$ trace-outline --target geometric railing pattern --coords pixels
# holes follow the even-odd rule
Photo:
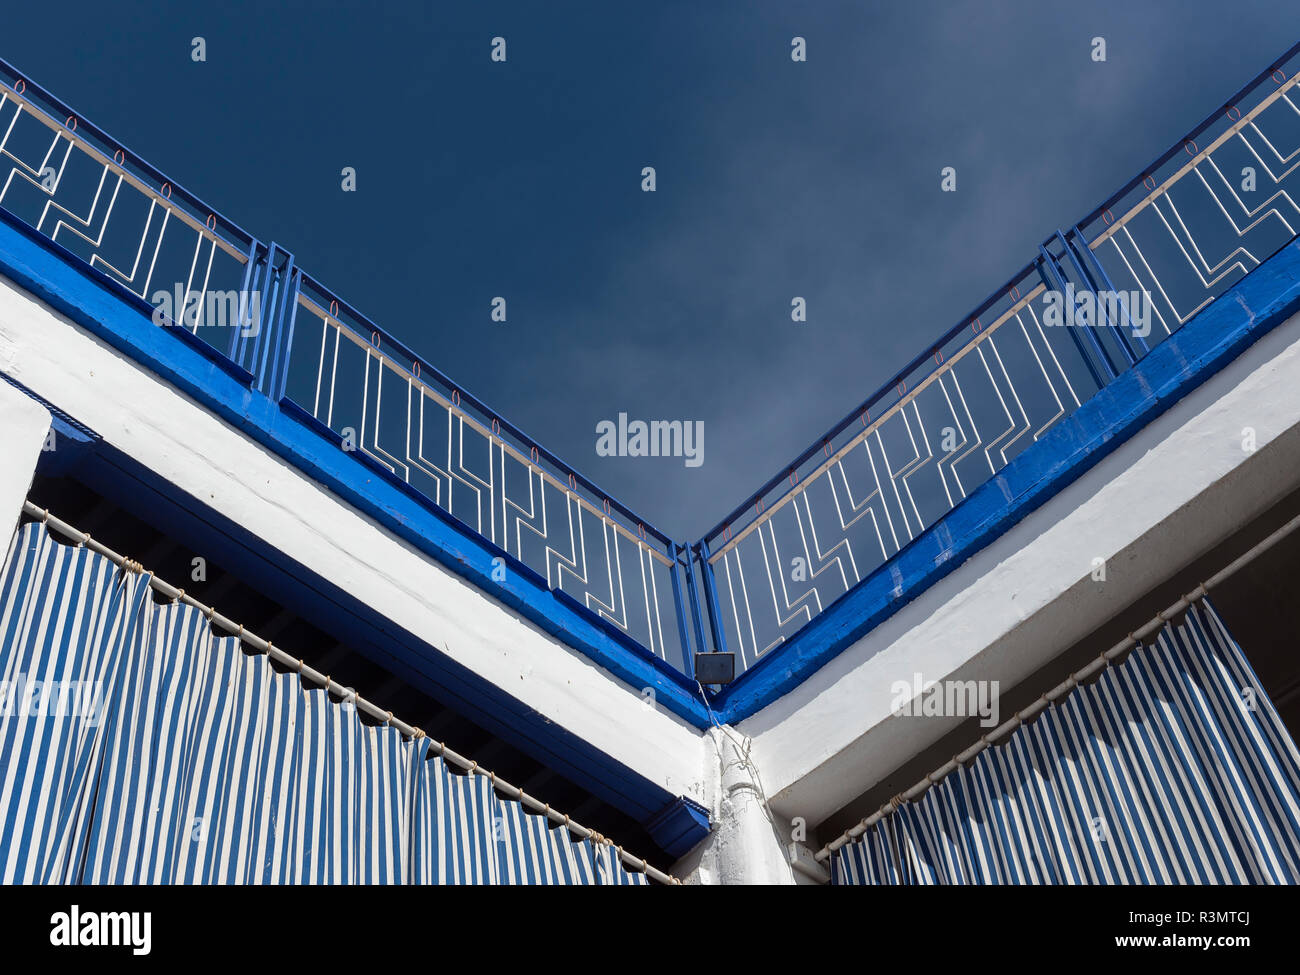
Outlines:
[[[300,276],[287,395],[316,420],[342,438],[345,447],[355,449],[542,576],[551,589],[563,591],[653,653],[687,672],[684,596],[677,545],[581,477],[399,343],[387,337],[305,275]]]
[[[681,547],[492,411],[295,266],[289,251],[256,240],[4,63],[0,64],[0,205],[157,309],[157,321],[203,340],[248,374],[249,384],[278,400],[284,397],[337,435],[341,446],[404,482],[517,559],[638,644],[686,673],[692,672],[685,601],[695,587]]]
[[[695,651],[733,650],[741,671],[790,638],[1096,392],[1289,241],[1300,228],[1300,74],[1299,43],[1084,219],[1046,239],[1030,262],[692,545],[676,542],[549,452],[302,270],[284,248],[255,239],[0,60],[0,206],[156,309],[155,321],[207,344],[256,389],[278,401],[378,472],[457,519],[643,650],[692,675]]]
[[[791,637],[800,627],[871,572],[1080,404],[1289,241],[1300,228],[1300,107],[1294,49],[1078,225],[1049,237],[1032,260],[970,315],[703,537],[722,643],[747,665]]]

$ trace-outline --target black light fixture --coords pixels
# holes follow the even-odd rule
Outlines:
[[[702,684],[713,684],[718,685],[731,683],[735,678],[735,654],[730,652],[695,653],[695,679]]]

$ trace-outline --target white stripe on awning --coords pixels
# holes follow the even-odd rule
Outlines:
[[[0,674],[8,710],[0,721],[0,883],[478,883],[647,884],[647,873],[625,869],[627,862],[668,883],[671,879],[357,697],[336,704],[314,670],[278,674],[265,653],[247,654],[238,636],[220,636],[209,623],[240,629],[188,597],[159,605],[150,588],[175,598],[179,591],[152,577],[117,569],[126,560],[50,517],[49,524],[85,544],[60,545],[39,522],[20,527],[0,581]],[[93,689],[94,707],[56,715],[39,706],[48,689]],[[292,658],[246,633],[243,641],[288,663]],[[390,720],[378,726],[360,721],[357,708]],[[45,713],[22,716],[30,699]]]
[[[875,820],[858,839],[832,851],[832,881],[837,884],[1083,883],[1292,883],[1300,881],[1300,754],[1241,651],[1207,600],[1188,607],[1183,624],[1166,623],[1156,638],[1106,670],[952,772],[918,798]]]

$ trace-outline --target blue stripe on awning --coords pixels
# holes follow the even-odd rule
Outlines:
[[[831,879],[838,884],[1087,883],[1164,884],[1293,883],[1300,879],[1300,754],[1241,651],[1207,600],[1188,609],[1184,626],[1166,625],[1154,643],[1136,648],[1123,663],[1109,666],[1094,683],[1082,686],[942,780],[913,803],[905,803],[834,854]]]
[[[183,603],[156,603],[146,577],[121,571],[107,558],[83,547],[59,544],[37,523],[21,527],[0,580],[0,678],[6,691],[0,725],[0,881],[10,883],[369,883],[647,884],[646,875],[627,871],[610,845],[584,840],[496,794],[487,776],[459,774],[431,752],[428,739],[405,740],[395,728],[363,723],[351,704],[333,702],[325,690],[304,687],[297,674],[276,672],[265,655],[247,653],[237,638],[215,634],[200,611]],[[82,706],[23,714],[27,698],[40,704],[49,688],[90,688],[103,713]]]

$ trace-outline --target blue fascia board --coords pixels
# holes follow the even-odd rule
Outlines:
[[[710,718],[691,681],[665,662],[652,657],[565,593],[549,590],[539,575],[429,502],[379,465],[366,465],[364,454],[341,452],[337,436],[292,403],[276,404],[248,386],[247,376],[220,357],[151,324],[149,305],[0,209],[0,270],[84,327],[165,378],[393,531],[635,688],[653,688],[657,702],[703,731]],[[714,698],[714,710],[724,722],[737,723],[780,697],[1065,487],[1300,306],[1298,244],[1293,241],[1093,397],[782,646],[769,653]],[[493,558],[504,558],[511,570],[504,585],[490,579]]]
[[[1228,364],[1252,343],[1300,310],[1300,242],[1288,244],[1059,423],[923,533],[800,630],[791,640],[765,655],[714,698],[713,707],[725,723],[737,724],[781,697],[1062,490],[1165,411]]]
[[[152,307],[0,207],[0,272],[93,334],[169,382],[388,529],[607,670],[637,692],[652,689],[656,703],[703,731],[711,724],[695,684],[668,663],[651,655],[620,633],[603,625],[593,612],[537,582],[540,577],[502,549],[477,534],[387,472],[366,466],[361,452],[344,452],[305,412],[277,403],[247,385],[246,374],[190,342],[177,340],[176,330],[157,326],[151,320]],[[502,583],[491,578],[494,558],[504,558],[509,569]]]
[[[411,686],[437,699],[553,770],[642,822],[653,816],[674,798],[669,792],[477,675],[432,646],[393,626],[387,617],[328,579],[311,572],[252,533],[179,489],[176,485],[102,441],[93,451],[81,451],[68,473],[133,513],[146,512],[151,525],[274,599]]]

